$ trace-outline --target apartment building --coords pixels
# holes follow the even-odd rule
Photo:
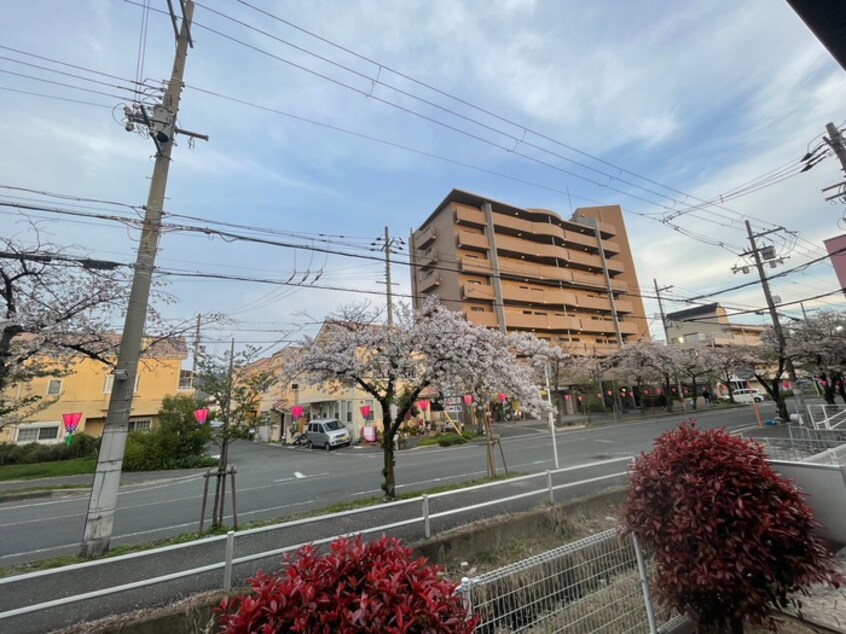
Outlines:
[[[471,322],[506,331],[527,331],[580,355],[606,354],[619,348],[619,342],[633,341],[649,333],[621,208],[617,206],[579,208],[568,221],[549,210],[520,208],[459,190],[453,190],[411,236],[412,286],[416,306],[420,306],[427,296],[435,296],[448,308],[463,312]]]
[[[756,345],[760,343],[760,338],[766,327],[753,325],[735,324],[729,322],[725,309],[718,303],[712,303],[666,314],[668,337],[673,344],[681,347],[690,346],[697,343],[707,343],[715,346],[736,345]]]

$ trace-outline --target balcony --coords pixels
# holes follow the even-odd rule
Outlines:
[[[632,302],[618,299],[615,302],[618,313],[624,313],[628,314],[634,312],[634,306]]]
[[[489,260],[475,258],[463,257],[459,261],[459,267],[461,272],[466,273],[472,273],[486,275],[491,275],[491,268]]]
[[[581,322],[577,317],[563,316],[552,314],[547,316],[548,329],[553,330],[560,330],[581,331]]]
[[[606,255],[612,255],[621,253],[621,248],[618,242],[610,240],[603,240],[603,249],[606,253]]]
[[[487,236],[482,234],[472,233],[465,231],[458,231],[457,244],[458,247],[472,250],[487,251],[488,249],[488,241]]]
[[[436,239],[436,234],[433,227],[428,227],[415,236],[415,247],[419,249],[425,247]]]
[[[540,330],[547,330],[548,326],[547,315],[543,315],[525,314],[521,312],[512,312],[506,311],[505,315],[508,328],[524,329],[529,330],[533,329]]]
[[[482,312],[465,309],[462,311],[468,321],[474,324],[491,328],[498,328],[498,323],[496,313],[486,311]]]
[[[493,301],[495,297],[493,286],[482,284],[478,284],[466,283],[462,285],[462,299],[473,299],[489,301]]]
[[[586,332],[599,333],[615,334],[616,332],[615,326],[613,320],[609,318],[608,320],[585,318],[581,318],[581,329]]]
[[[434,265],[438,262],[439,257],[438,250],[432,249],[428,254],[426,253],[422,254],[419,259],[419,263],[418,263],[421,268],[426,268],[430,267]]]
[[[541,304],[545,302],[544,290],[525,289],[511,283],[512,284],[503,284],[502,291],[504,300],[525,303],[536,303]]]
[[[633,322],[623,321],[619,323],[621,333],[625,335],[633,335],[638,333],[638,324]]]
[[[486,227],[486,222],[485,215],[481,210],[454,203],[454,218],[455,224],[480,227]]]
[[[585,295],[577,295],[577,307],[593,310],[611,311],[611,307],[609,299],[606,297],[589,297]]]
[[[601,270],[602,268],[602,262],[600,256],[581,251],[573,249],[568,251],[568,260],[573,263]]]
[[[608,270],[613,273],[624,273],[626,270],[625,265],[621,261],[614,259],[606,259],[606,262]]]
[[[419,283],[418,290],[421,292],[426,292],[435,287],[440,285],[441,281],[441,276],[433,274],[428,276],[423,275]]]
[[[522,238],[503,235],[496,235],[496,242],[498,251],[507,251],[518,254],[539,257],[556,258],[567,259],[567,250],[562,247],[551,244],[546,244]]]

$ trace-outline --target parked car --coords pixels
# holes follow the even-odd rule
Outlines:
[[[336,419],[320,419],[309,422],[307,429],[308,447],[322,447],[328,451],[333,447],[346,445],[350,445],[351,441],[349,432],[343,423]]]
[[[750,403],[754,402],[758,403],[763,402],[764,396],[756,389],[737,389],[732,392],[732,395],[736,403]]]

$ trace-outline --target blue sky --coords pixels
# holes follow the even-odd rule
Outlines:
[[[743,216],[753,217],[758,228],[779,224],[800,232],[800,242],[774,242],[792,267],[820,255],[821,240],[843,232],[837,224],[844,210],[825,203],[819,189],[843,179],[833,157],[809,171],[723,205],[677,218],[680,227],[705,239],[689,238],[656,221],[661,213],[715,197],[801,156],[818,141],[826,123],[846,120],[846,76],[784,1],[611,2],[516,0],[295,1],[249,0],[250,4],[374,61],[366,61],[233,0],[207,0],[195,9],[194,48],[189,52],[179,124],[211,137],[190,149],[184,138],[174,150],[166,209],[175,213],[296,233],[279,239],[371,256],[370,243],[388,225],[393,235],[408,236],[454,186],[519,206],[552,209],[568,217],[571,205],[622,204],[642,286],[648,293],[654,276],[682,299],[752,279],[730,274],[739,257],[707,242],[722,241],[739,251],[744,245]],[[0,36],[0,58],[0,87],[86,101],[101,107],[0,90],[0,126],[7,150],[0,159],[0,184],[140,205],[144,204],[152,166],[152,142],[122,129],[121,114],[133,93],[20,64],[35,64],[127,87],[137,74],[142,7],[117,0],[38,0],[6,6]],[[288,330],[314,334],[310,322],[365,294],[303,288],[286,289],[244,282],[170,279],[166,289],[179,301],[161,307],[168,316],[189,318],[198,312],[226,312],[238,320],[231,331],[208,332],[209,338],[257,342],[269,347]],[[376,303],[384,271],[378,262],[171,232],[163,236],[158,264],[166,268],[297,280],[373,292]],[[35,214],[48,237],[75,252],[132,262],[137,236],[120,224]],[[174,38],[167,16],[151,11],[141,77],[154,86],[170,74]],[[838,286],[828,263],[774,282],[774,292],[786,302],[834,290]],[[470,168],[211,96],[197,87],[477,167]],[[732,306],[762,307],[763,293],[755,286],[718,297]],[[28,232],[19,213],[0,207],[3,235]],[[518,124],[511,125],[395,74],[390,68]],[[0,203],[29,199],[67,207],[67,202],[0,188]],[[484,143],[381,102],[385,99],[491,142]],[[122,82],[40,60],[25,52],[119,76]],[[11,74],[17,73],[85,87],[123,98],[92,94]],[[399,295],[411,292],[407,266],[393,269]],[[385,83],[456,112],[449,113],[386,87]],[[836,295],[806,307],[844,306]],[[600,159],[603,163],[529,132],[526,128]],[[214,12],[272,34],[273,39]],[[167,9],[164,0],[150,0],[152,9]],[[314,57],[318,54],[352,70],[345,70]],[[648,315],[658,312],[654,301],[645,300]],[[244,42],[236,44],[208,28]]]

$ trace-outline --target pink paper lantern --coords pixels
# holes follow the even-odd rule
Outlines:
[[[469,394],[465,394],[463,397],[463,401],[466,406],[470,406],[472,404],[473,400],[473,396]]]
[[[783,384],[783,388],[786,389],[790,389],[790,382],[788,381],[784,381]]]
[[[602,397],[602,393],[600,392],[598,393],[597,394],[597,398],[601,399]]]
[[[612,390],[607,390],[607,394],[608,396],[612,396],[613,393]]]
[[[569,394],[565,394],[564,397],[565,401],[569,401],[570,400],[570,396]]]
[[[75,432],[82,417],[82,413],[69,413],[62,415],[64,425],[66,432],[71,434]]]
[[[195,420],[198,425],[203,425],[208,421],[209,410],[206,408],[201,408],[200,409],[196,409],[193,413]]]
[[[584,397],[580,395],[580,396],[577,397],[577,400],[581,403],[583,401]]]
[[[501,391],[498,395],[498,401],[499,399],[500,403],[504,403],[507,399],[508,398],[506,394],[502,392]]]
[[[418,407],[421,411],[426,412],[429,408],[429,402],[424,400],[417,402]]]
[[[303,407],[301,406],[293,406],[291,409],[291,414],[293,419],[296,420],[303,416]]]
[[[649,395],[649,391],[648,389],[644,389],[643,392],[643,394],[648,396]]]

